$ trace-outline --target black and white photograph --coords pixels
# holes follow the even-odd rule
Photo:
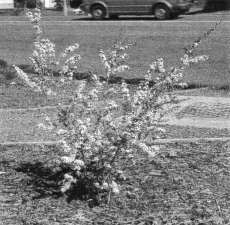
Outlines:
[[[0,225],[230,225],[230,0],[0,0]]]

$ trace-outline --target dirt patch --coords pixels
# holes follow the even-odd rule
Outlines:
[[[211,104],[207,102],[197,102],[188,106],[183,109],[178,113],[177,114],[177,118],[190,117],[212,118],[230,119],[230,101],[229,99],[229,104],[226,103],[224,104],[220,102],[212,103]]]
[[[209,143],[201,142],[203,143],[171,144],[165,146],[160,155],[153,159],[149,160],[142,155],[138,158],[135,167],[129,168],[129,161],[124,169],[127,176],[127,181],[121,185],[122,193],[118,196],[113,196],[110,207],[102,205],[94,208],[89,208],[86,202],[74,201],[67,203],[64,196],[56,197],[49,192],[49,188],[53,181],[46,173],[42,173],[46,167],[55,169],[54,160],[59,154],[58,150],[53,147],[46,148],[22,146],[23,147],[1,147],[0,152],[0,168],[7,173],[0,176],[1,181],[0,204],[0,220],[4,221],[4,225],[16,225],[32,224],[47,225],[78,224],[87,225],[92,224],[96,225],[103,224],[150,224],[157,221],[159,225],[168,224],[173,220],[177,224],[183,224],[184,221],[194,221],[206,224],[217,224],[217,221],[224,221],[220,224],[229,224],[229,217],[230,213],[229,209],[230,201],[229,196],[229,171],[230,167],[229,162],[230,156],[228,144],[223,142]],[[39,165],[44,169],[33,170],[33,165]],[[132,195],[127,194],[128,190],[134,193]],[[160,222],[160,218],[164,219],[164,222]]]

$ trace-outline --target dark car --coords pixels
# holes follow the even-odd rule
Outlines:
[[[204,6],[204,10],[207,11],[214,11],[225,10],[229,10],[230,8],[230,0],[206,0]]]
[[[86,12],[91,14],[94,19],[103,19],[107,17],[114,18],[118,17],[120,15],[154,15],[157,19],[162,20],[173,18],[177,17],[180,14],[184,13],[188,11],[192,5],[192,0],[83,0],[82,4],[80,5],[80,9]]]

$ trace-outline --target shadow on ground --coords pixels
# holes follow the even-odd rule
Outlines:
[[[60,197],[63,195],[60,191],[61,183],[60,185],[60,180],[62,180],[66,171],[62,169],[53,169],[46,166],[41,162],[37,162],[33,163],[27,162],[28,163],[23,163],[18,166],[15,170],[18,172],[23,172],[26,176],[26,177],[24,181],[26,182],[26,186],[31,188],[31,189],[37,193],[36,197],[33,198],[37,199],[44,198],[48,196],[52,196],[56,198]]]
[[[25,184],[24,187],[31,190],[32,192],[37,193],[31,199],[42,199],[48,197],[58,198],[63,196],[61,189],[63,182],[65,173],[70,173],[72,172],[71,168],[65,165],[53,166],[48,166],[43,163],[38,161],[33,163],[28,162],[20,164],[15,170],[18,172],[24,173],[26,176],[24,179]],[[79,179],[76,184],[69,190],[65,193],[66,197],[66,201],[69,203],[73,200],[84,200],[88,202],[91,207],[99,205],[98,193],[95,189],[93,185],[93,180],[87,178]]]
[[[110,22],[117,21],[136,21],[143,20],[148,21],[146,20],[151,21],[160,21],[155,18],[156,17],[150,16],[122,16],[115,19],[113,18],[107,18],[100,20],[95,20],[98,21],[112,21]],[[95,21],[92,17],[88,16],[90,17],[85,17],[71,19],[74,21]],[[180,15],[178,18],[183,18],[183,15]],[[172,18],[174,19],[169,19],[172,20],[178,19],[176,18]]]

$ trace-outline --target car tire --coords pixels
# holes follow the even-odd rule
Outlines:
[[[93,5],[91,8],[90,12],[93,18],[93,19],[98,20],[104,19],[106,16],[106,10],[104,6],[100,5]]]
[[[166,20],[171,18],[170,11],[170,10],[166,5],[162,4],[157,4],[154,8],[154,16],[155,16],[157,20]]]

